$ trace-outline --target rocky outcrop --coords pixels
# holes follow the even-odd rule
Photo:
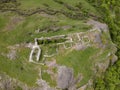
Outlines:
[[[57,83],[58,88],[64,89],[68,89],[74,81],[73,72],[74,71],[70,68],[65,67],[67,66],[61,66],[58,68],[58,72]]]
[[[17,57],[16,50],[10,50],[8,54],[7,53],[7,57],[11,60],[15,60]]]
[[[91,19],[87,22],[88,25],[92,25],[93,28],[98,30],[101,31],[106,31],[104,32],[108,31],[108,26],[106,24],[102,23],[99,22]]]

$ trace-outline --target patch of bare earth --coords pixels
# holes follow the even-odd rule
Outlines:
[[[5,30],[11,30],[15,29],[16,26],[21,23],[24,19],[24,18],[19,16],[16,16],[12,17],[8,23],[5,28]]]

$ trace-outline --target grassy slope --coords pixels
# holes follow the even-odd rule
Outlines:
[[[29,50],[22,48],[24,49],[20,49],[22,50],[18,53],[19,57],[18,56],[17,60],[13,61],[11,61],[7,58],[0,56],[0,71],[2,71],[11,76],[12,77],[16,78],[21,81],[28,84],[29,85],[35,85],[36,80],[38,77],[38,69],[32,68],[36,66],[32,64],[27,62],[28,61],[28,57],[25,57],[29,54]]]
[[[90,47],[92,48],[88,48],[82,51],[75,51],[75,50],[63,55],[63,54],[57,56],[57,61],[60,65],[64,65],[70,67],[72,67],[74,70],[75,76],[76,76],[81,73],[83,75],[83,79],[80,84],[80,85],[84,85],[90,78],[91,77],[93,72],[92,73],[92,69],[94,62],[95,59],[91,59],[91,58],[94,54],[99,52],[99,49],[97,49]]]
[[[0,13],[0,53],[6,53],[10,50],[6,48],[11,45],[22,43],[26,42],[33,41],[34,37],[49,36],[57,35],[62,34],[66,34],[81,31],[85,31],[89,28],[83,23],[86,21],[80,20],[75,20],[68,18],[63,15],[59,15],[59,14],[52,16],[53,18],[42,16],[38,14],[33,15],[31,16],[25,17],[23,21],[20,23],[14,26],[13,30],[10,30],[10,31],[5,28],[10,21],[12,17],[17,16],[15,17],[19,17],[20,16],[15,14],[17,13],[12,13],[8,12],[6,13]],[[23,47],[19,50],[17,51],[19,58],[16,59],[18,60],[12,61],[11,61],[7,58],[3,56],[0,55],[0,71],[7,72],[5,73],[9,75],[12,77],[16,78],[21,81],[29,85],[34,85],[36,80],[38,76],[38,69],[35,68],[39,68],[42,66],[32,64],[28,62],[28,58],[30,50]],[[63,64],[63,63],[68,66],[73,66],[74,70],[77,75],[80,70],[86,77],[87,78],[83,80],[81,84],[86,83],[87,81],[90,77],[92,73],[89,71],[84,70],[86,69],[90,70],[89,66],[91,62],[88,60],[90,60],[89,57],[97,52],[97,50],[90,48],[83,51],[82,52],[74,51],[70,52],[68,55],[61,57],[59,56],[57,57],[58,63]],[[42,7],[42,8],[46,7],[42,4],[48,4],[52,9],[56,9],[58,10],[62,9],[68,11],[68,12],[71,10],[69,10],[64,6],[57,3],[52,0],[28,0],[20,0],[21,5],[17,8],[22,9],[34,9],[38,7]],[[53,25],[54,24],[58,26],[67,26],[65,25],[73,26],[75,26],[68,30],[61,30],[56,32],[42,33],[36,34],[35,31],[37,28],[41,28]],[[89,12],[95,13],[99,13],[96,10],[85,1],[81,0],[65,0],[63,1],[73,6],[77,6],[75,5],[79,2],[83,3],[83,10],[89,9]],[[21,67],[24,67],[23,71],[22,69],[21,71]],[[71,62],[66,62],[66,60],[68,60]],[[32,35],[28,34],[31,33],[32,33]],[[82,65],[84,65],[84,69],[83,67]],[[76,57],[73,56],[75,55]]]
[[[56,8],[57,9],[61,9],[62,6],[61,5],[56,3],[52,0],[38,0],[32,1],[34,0],[29,0],[29,4],[27,0],[21,0],[19,1],[21,4],[20,9],[34,9],[40,7],[44,7],[44,4],[51,5],[49,6],[55,9]]]
[[[106,2],[99,1],[93,2],[96,0],[93,0],[92,6],[93,4],[96,5],[98,10],[100,10],[101,13],[105,15],[102,17],[104,17],[103,21],[108,24],[108,28],[109,27],[112,40],[116,45],[117,49],[116,56],[117,54],[118,59],[114,64],[109,66],[109,67],[104,74],[100,76],[95,78],[94,83],[94,89],[97,90],[119,90],[120,88],[120,72],[119,74],[120,70],[120,37],[119,39],[120,33],[119,34],[120,28],[120,22],[119,24],[120,18],[119,19],[120,13],[120,0],[106,0]],[[107,12],[104,12],[105,11]]]

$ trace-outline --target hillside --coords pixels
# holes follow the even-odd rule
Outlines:
[[[98,78],[103,79],[102,75],[103,75],[108,67],[113,65],[117,60],[118,58],[115,54],[117,51],[119,45],[114,38],[115,33],[112,32],[115,27],[117,28],[117,24],[120,24],[116,20],[113,14],[112,10],[105,13],[102,9],[102,4],[107,6],[106,2],[99,2],[92,0],[76,0],[15,0],[1,0],[0,3],[0,90],[108,90],[108,89],[103,89],[99,88],[99,81]],[[109,13],[111,16],[110,20],[108,17]],[[98,86],[94,86],[94,84]],[[116,89],[109,89],[112,90]]]

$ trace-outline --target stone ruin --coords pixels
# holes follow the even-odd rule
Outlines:
[[[38,44],[36,37],[35,39],[35,43],[32,47],[32,48],[29,58],[29,62],[34,62],[33,59],[33,55],[36,49],[38,50],[37,53],[36,57],[36,61],[39,61],[41,53],[41,49],[39,45]]]

